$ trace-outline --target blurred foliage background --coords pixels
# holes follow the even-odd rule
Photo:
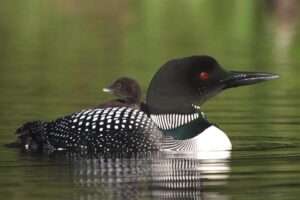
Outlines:
[[[206,106],[207,110],[225,109],[223,100],[227,99],[227,105],[232,106],[242,95],[245,101],[249,99],[252,103],[244,103],[253,110],[259,109],[257,97],[281,98],[284,111],[300,113],[285,104],[284,98],[291,98],[298,101],[299,95],[299,75],[300,35],[299,17],[300,2],[296,0],[206,0],[153,0],[149,1],[137,0],[93,0],[85,1],[73,0],[69,1],[53,0],[40,1],[34,0],[20,1],[4,1],[0,1],[0,45],[0,109],[1,131],[13,131],[16,125],[28,120],[39,119],[50,120],[97,104],[113,97],[102,93],[100,89],[111,84],[116,78],[127,75],[135,78],[142,86],[144,99],[150,81],[157,69],[168,60],[179,57],[201,54],[206,54],[217,58],[224,67],[229,70],[267,71],[281,74],[281,79],[262,85],[233,90],[220,95]],[[211,117],[217,121],[219,115],[212,112]],[[273,104],[278,107],[278,101]]]

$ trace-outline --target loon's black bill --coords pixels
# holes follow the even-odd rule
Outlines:
[[[274,79],[279,77],[279,75],[271,73],[252,72],[229,72],[229,74],[227,78],[221,81],[225,86],[225,88],[238,87],[238,86],[249,85],[258,83],[269,80]]]

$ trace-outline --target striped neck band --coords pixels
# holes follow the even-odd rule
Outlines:
[[[150,116],[151,118],[156,124],[160,129],[165,130],[169,130],[174,129],[185,124],[189,123],[194,120],[200,117],[200,114],[198,113],[194,113],[192,114],[161,114],[155,115],[151,114]],[[202,115],[203,117],[203,114]]]

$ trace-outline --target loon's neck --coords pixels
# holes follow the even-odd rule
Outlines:
[[[199,111],[195,111],[194,113],[188,114],[150,114],[151,119],[156,123],[159,128],[163,131],[165,135],[170,136],[171,136],[175,139],[182,140],[189,139],[194,137],[205,130],[206,129],[212,125],[205,118],[202,112]]]

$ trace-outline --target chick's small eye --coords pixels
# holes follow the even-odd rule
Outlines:
[[[121,83],[117,83],[117,88],[121,88],[122,84]]]
[[[209,74],[206,72],[201,72],[199,75],[200,79],[204,80],[209,78]]]

